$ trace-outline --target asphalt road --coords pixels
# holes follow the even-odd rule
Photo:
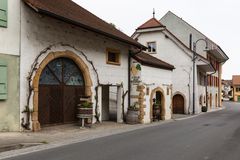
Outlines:
[[[10,159],[19,160],[240,160],[240,103],[225,103],[226,109],[221,111],[204,114],[193,118],[164,124],[157,126],[141,129],[134,131],[88,141],[61,147],[33,153],[17,157]]]

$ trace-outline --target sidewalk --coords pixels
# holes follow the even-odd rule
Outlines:
[[[37,151],[48,149],[80,142],[93,139],[131,131],[148,127],[155,126],[167,123],[172,122],[172,120],[167,120],[165,121],[160,121],[155,123],[147,124],[139,124],[135,125],[121,124],[113,122],[104,122],[99,124],[95,124],[90,128],[81,128],[78,126],[71,124],[51,127],[47,127],[38,132],[12,132],[0,133],[0,160],[3,159],[25,154]]]
[[[135,125],[121,124],[113,122],[104,122],[99,124],[95,124],[90,128],[80,128],[79,126],[71,124],[43,128],[41,131],[37,132],[0,132],[0,159],[2,159],[33,152],[57,147],[61,146],[80,142],[93,139],[122,133],[144,128],[163,124],[179,120],[182,120],[192,118],[202,114],[197,115],[173,115],[172,120],[160,121],[148,124],[139,124]],[[223,108],[215,110],[209,112],[212,112],[222,110]]]

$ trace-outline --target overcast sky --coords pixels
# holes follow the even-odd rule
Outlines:
[[[159,19],[170,10],[171,11],[195,27],[220,46],[230,58],[224,65],[223,70],[223,79],[231,79],[232,75],[240,74],[240,0],[73,0],[78,3],[78,4],[104,20],[108,22],[114,23],[119,29],[125,33],[130,36],[135,30],[139,26],[146,21],[152,17],[153,8],[155,8],[156,14],[155,18]]]

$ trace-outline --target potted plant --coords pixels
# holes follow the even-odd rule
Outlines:
[[[139,122],[139,105],[136,103],[138,102],[134,103],[134,105],[129,106],[128,109],[126,119],[126,123],[129,124],[138,124]]]
[[[79,109],[78,118],[80,119],[81,125],[82,126],[88,126],[90,127],[92,123],[93,109],[93,103],[88,101],[86,101],[78,105],[79,106],[78,111]]]
[[[206,106],[202,106],[202,112],[207,112],[208,108]]]

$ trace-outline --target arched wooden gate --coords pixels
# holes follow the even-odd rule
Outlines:
[[[78,67],[73,60],[66,58],[57,58],[50,62],[43,70],[40,77],[39,84],[39,101],[38,116],[40,124],[43,125],[57,124],[68,123],[76,121],[77,105],[81,96],[84,96],[85,89],[84,80],[81,70]]]
[[[173,114],[184,114],[184,97],[182,95],[178,94],[176,94],[175,96],[174,94],[173,101]]]

